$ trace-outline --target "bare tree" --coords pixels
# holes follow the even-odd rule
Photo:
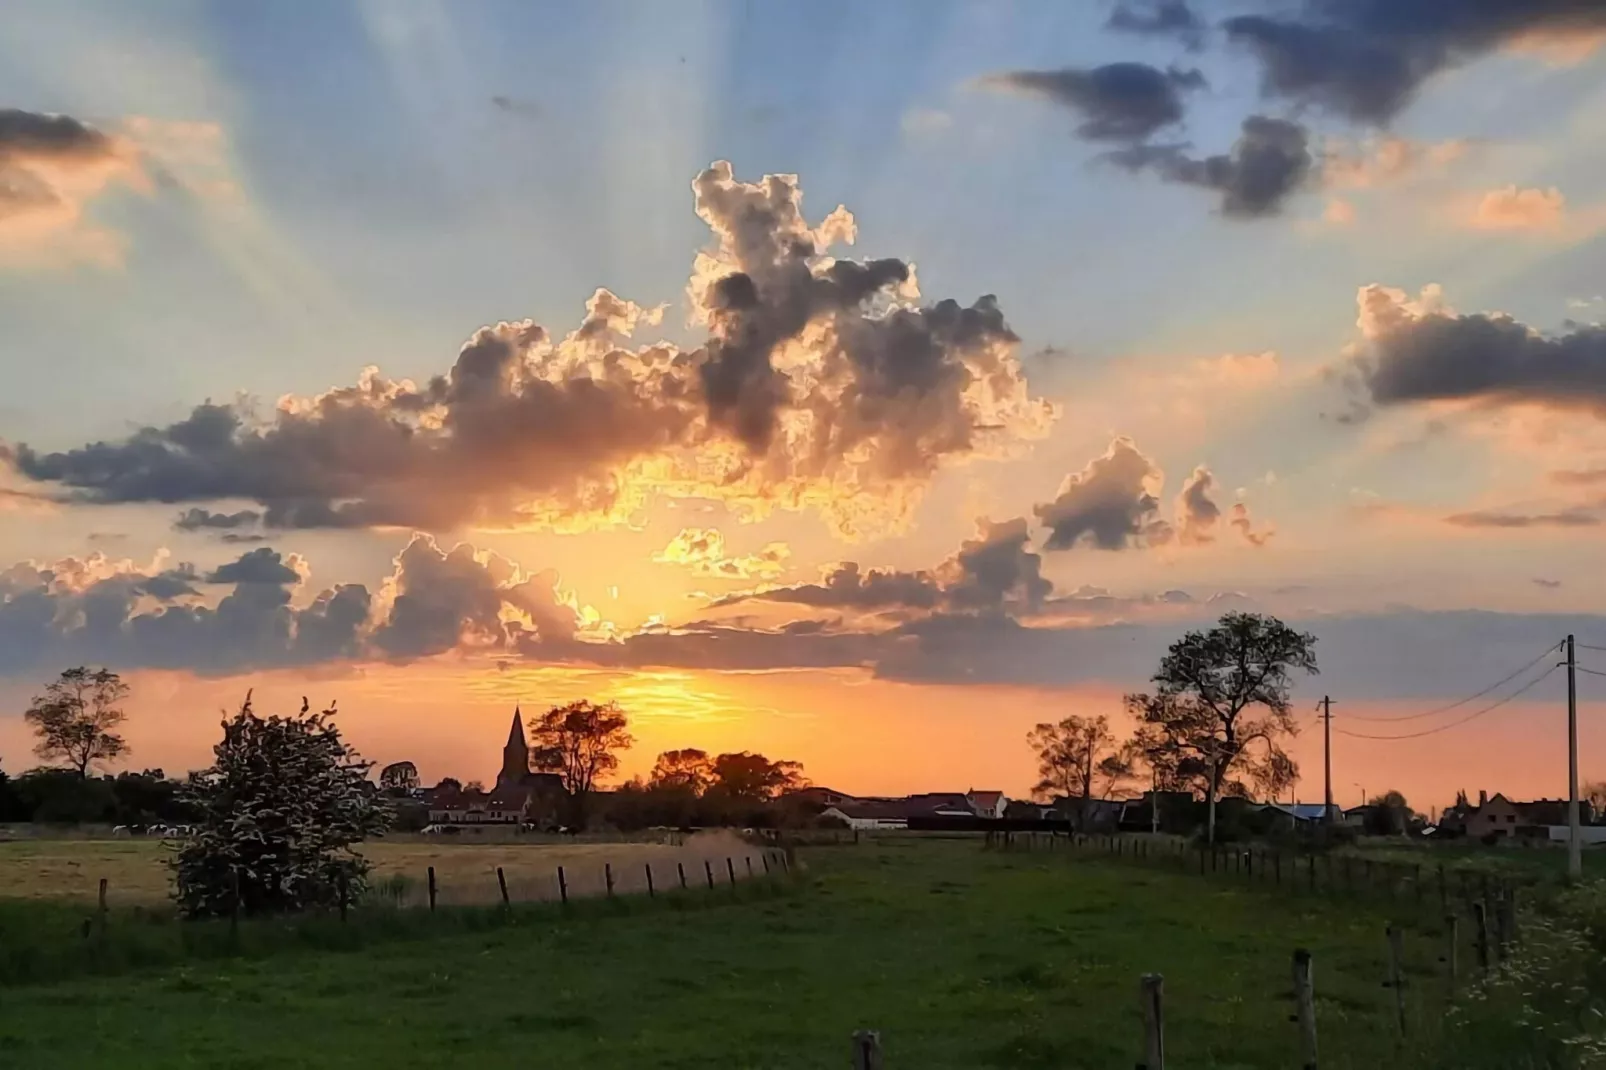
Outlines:
[[[531,764],[536,770],[558,773],[571,800],[576,823],[583,824],[587,801],[599,779],[618,769],[618,753],[629,748],[635,741],[628,731],[628,717],[615,703],[597,704],[582,700],[548,710],[532,728]]]
[[[47,760],[63,760],[83,778],[93,762],[114,760],[128,751],[127,743],[114,731],[127,718],[120,705],[131,691],[117,674],[104,668],[93,671],[81,666],[63,671],[57,680],[47,685],[43,694],[35,697],[24,716],[39,738],[35,753]]]
[[[1293,630],[1274,617],[1230,612],[1208,631],[1190,631],[1172,645],[1152,679],[1157,691],[1127,696],[1127,706],[1139,722],[1137,741],[1142,750],[1176,769],[1199,769],[1208,806],[1207,840],[1215,842],[1216,802],[1226,788],[1242,790],[1232,775],[1243,774],[1263,790],[1274,794],[1286,788],[1297,775],[1297,766],[1281,746],[1297,732],[1290,705],[1289,688],[1294,671],[1316,674],[1315,636]]]
[[[1105,798],[1132,775],[1138,752],[1130,745],[1118,745],[1104,714],[1093,718],[1071,715],[1058,722],[1037,724],[1027,735],[1028,744],[1036,751],[1039,763],[1039,780],[1033,790],[1035,796],[1048,801],[1057,795],[1081,799],[1080,818],[1083,828],[1089,821],[1096,788],[1099,800]]]

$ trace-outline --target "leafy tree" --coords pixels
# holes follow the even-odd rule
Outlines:
[[[535,770],[558,773],[569,798],[575,823],[583,826],[589,799],[599,779],[618,769],[619,753],[629,748],[635,741],[628,731],[628,717],[615,703],[598,704],[582,700],[548,710],[531,728],[531,765]]]
[[[24,716],[40,739],[35,751],[43,760],[63,760],[83,778],[93,762],[114,760],[129,750],[126,743],[115,731],[127,717],[120,707],[130,690],[117,674],[106,669],[91,670],[81,666],[63,671],[58,679],[47,685],[43,694],[35,697]]]
[[[0,822],[23,822],[29,819],[30,813],[21,796],[16,792],[15,782],[0,768]]]
[[[434,790],[438,792],[460,792],[464,789],[462,783],[456,778],[448,776],[441,779]]]
[[[482,780],[474,779],[463,785],[461,790],[467,793],[485,794],[487,788]]]
[[[125,772],[107,780],[115,802],[115,820],[122,824],[192,823],[199,815],[182,797],[183,786],[181,782],[167,778],[162,769],[146,769],[140,773]]]
[[[656,759],[647,787],[660,790],[680,791],[695,796],[702,796],[713,782],[713,764],[708,754],[701,749],[689,748],[662,752]]]
[[[405,795],[419,788],[420,780],[416,766],[410,761],[402,761],[389,764],[380,771],[378,782],[380,788],[388,793]]]
[[[1395,789],[1370,798],[1369,805],[1373,808],[1365,820],[1365,832],[1376,835],[1399,835],[1407,831],[1415,815],[1403,794]]]
[[[1274,617],[1248,613],[1228,613],[1209,631],[1190,631],[1170,647],[1153,678],[1155,692],[1127,695],[1127,707],[1138,722],[1137,746],[1178,771],[1190,760],[1201,773],[1207,806],[1207,839],[1215,843],[1216,802],[1225,790],[1245,789],[1234,775],[1246,776],[1263,791],[1274,795],[1290,784],[1298,769],[1281,744],[1296,733],[1288,692],[1295,671],[1316,674],[1315,636],[1293,630]]]
[[[1606,781],[1594,780],[1585,783],[1580,789],[1580,799],[1589,804],[1594,820],[1599,821],[1606,812]]]
[[[85,777],[70,769],[44,767],[28,771],[16,780],[16,792],[31,821],[52,824],[110,823],[115,820],[117,811],[116,800],[109,779]]]
[[[711,767],[712,782],[708,790],[726,800],[734,802],[757,803],[769,802],[784,792],[798,789],[806,784],[801,763],[788,760],[771,761],[761,754],[744,751],[720,754],[714,758]]]
[[[355,902],[364,888],[369,863],[351,847],[369,837],[382,834],[390,817],[384,800],[371,791],[367,778],[371,767],[343,740],[333,720],[335,709],[309,714],[306,699],[298,716],[258,716],[253,710],[249,691],[237,714],[223,723],[223,740],[214,748],[214,766],[191,776],[185,794],[200,811],[199,830],[170,861],[176,877],[175,897],[182,914],[195,917],[229,914],[234,907],[237,881],[239,910],[246,914],[277,913],[338,904],[342,895]]]
[[[1033,789],[1034,797],[1051,802],[1058,796],[1081,800],[1081,821],[1084,828],[1088,824],[1093,799],[1104,799],[1132,774],[1138,752],[1131,746],[1118,746],[1106,716],[1088,717],[1070,715],[1056,723],[1040,723],[1028,732],[1027,741],[1037,754],[1039,766],[1039,780]]]

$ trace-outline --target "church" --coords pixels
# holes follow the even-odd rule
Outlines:
[[[540,827],[556,826],[566,794],[561,777],[557,773],[531,771],[530,750],[525,733],[520,709],[516,707],[503,753],[501,766],[492,789],[487,792],[456,789],[434,789],[429,800],[429,821],[438,825],[534,825]]]

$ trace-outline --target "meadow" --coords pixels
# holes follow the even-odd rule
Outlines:
[[[1138,979],[1145,971],[1164,974],[1168,1057],[1173,1066],[1251,1069],[1297,1065],[1290,957],[1299,946],[1313,952],[1324,1068],[1471,1066],[1437,1061],[1448,988],[1441,961],[1443,933],[1418,918],[1404,940],[1408,1033],[1400,1037],[1394,991],[1385,989],[1387,902],[1348,902],[1077,852],[985,852],[975,840],[889,837],[804,852],[806,874],[795,883],[586,904],[567,913],[548,906],[466,927],[439,911],[440,932],[424,930],[343,952],[290,946],[237,958],[202,959],[110,977],[85,977],[0,990],[0,1062],[9,1067],[513,1065],[533,1059],[557,1067],[845,1067],[853,1030],[880,1029],[888,1069],[1130,1067],[1139,1056]]]

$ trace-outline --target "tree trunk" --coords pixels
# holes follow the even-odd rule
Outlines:
[[[1219,789],[1219,783],[1220,773],[1219,769],[1213,766],[1207,787],[1207,844],[1215,846],[1216,816],[1216,806]]]

